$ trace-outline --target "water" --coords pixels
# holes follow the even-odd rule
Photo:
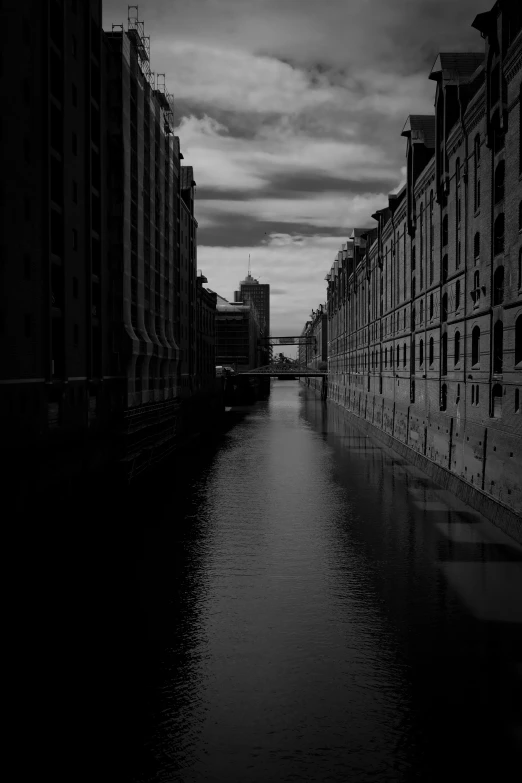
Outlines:
[[[326,405],[296,382],[275,382],[269,400],[252,406],[216,448],[210,447],[176,479],[174,497],[167,491],[159,507],[155,498],[144,538],[141,568],[142,607],[148,617],[143,752],[136,770],[136,781],[252,783],[275,781],[418,781],[483,779],[518,780],[521,715],[522,550],[483,518],[346,420],[336,406]]]

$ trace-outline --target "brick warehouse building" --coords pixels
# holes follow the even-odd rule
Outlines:
[[[409,116],[401,133],[406,139],[407,182],[400,192],[389,197],[388,206],[372,215],[378,226],[370,229],[354,229],[328,273],[329,397],[391,437],[395,445],[404,444],[406,456],[436,471],[439,479],[520,537],[520,528],[513,513],[522,512],[522,405],[522,305],[521,236],[522,222],[521,74],[522,56],[521,13],[513,4],[498,1],[488,13],[478,15],[473,24],[485,40],[485,52],[438,55],[429,77],[436,82],[435,116]]]
[[[15,476],[33,460],[45,484],[59,474],[76,475],[125,455],[121,468],[137,471],[170,451],[178,434],[191,423],[182,402],[193,393],[196,368],[196,231],[193,171],[182,166],[179,139],[173,135],[173,101],[162,76],[151,73],[149,43],[135,7],[129,7],[128,25],[102,31],[101,1],[75,2],[52,0],[22,4],[7,0],[2,5],[2,19],[7,35],[1,63],[2,87],[10,109],[3,116],[4,165],[2,183],[4,209],[2,215],[0,337],[3,360],[0,370],[0,393],[4,441],[10,452]],[[23,83],[7,77],[6,63],[17,58]],[[25,52],[15,50],[21,34]]]
[[[43,445],[49,437],[55,445],[108,425],[112,398],[119,393],[117,365],[104,340],[110,315],[107,299],[108,272],[103,238],[105,157],[103,80],[104,52],[100,2],[66,3],[53,2],[2,3],[2,22],[6,37],[2,50],[2,93],[6,101],[2,119],[3,168],[2,173],[2,245],[0,253],[0,349],[3,357],[0,369],[0,400],[4,443],[14,459],[14,448],[28,455],[26,445]],[[17,62],[18,79],[8,74],[7,63]]]
[[[310,320],[306,322],[301,333],[297,356],[299,364],[318,370],[326,371],[328,356],[328,327],[327,308],[326,304],[319,304],[318,309],[310,314]],[[303,378],[305,384],[320,392],[324,390],[323,378],[317,377]]]

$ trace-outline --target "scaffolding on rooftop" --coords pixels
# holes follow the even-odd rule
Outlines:
[[[150,68],[150,36],[145,36],[144,31],[144,22],[139,20],[138,5],[128,5],[128,25],[127,34],[134,44],[137,51],[141,69],[145,78],[152,89],[155,90],[155,75]]]
[[[167,90],[165,78],[165,74],[158,73],[156,76],[156,87],[155,94],[159,101],[164,111],[165,121],[165,131],[168,135],[173,133],[174,115],[174,100],[172,94]]]

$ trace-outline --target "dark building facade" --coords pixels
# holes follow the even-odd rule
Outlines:
[[[2,174],[2,221],[0,331],[1,350],[0,387],[3,435],[15,450],[57,445],[71,437],[79,440],[109,426],[112,407],[122,393],[120,371],[106,339],[112,315],[108,304],[110,279],[105,242],[105,169],[107,153],[104,132],[104,51],[100,2],[69,3],[49,0],[25,3],[3,2],[1,12],[6,35],[2,49],[1,85],[7,108],[3,113],[2,132],[3,161]],[[16,61],[19,78],[13,80],[7,72],[7,63]]]
[[[522,532],[514,517],[522,512],[522,406],[522,278],[521,268],[522,206],[521,89],[522,41],[520,8],[508,2],[497,2],[488,13],[478,15],[473,24],[485,41],[485,51],[439,55],[429,77],[437,83],[434,116],[409,116],[402,133],[406,140],[407,183],[399,193],[389,197],[389,204],[372,216],[378,226],[354,230],[341,249],[328,275],[329,397],[381,431],[447,485],[519,538]]]
[[[196,282],[197,287],[196,292],[196,361],[195,388],[197,392],[206,391],[213,393],[216,387],[216,363],[215,359],[217,294],[205,288],[203,284],[208,282],[202,272],[198,270]]]
[[[10,446],[12,466],[34,459],[44,483],[63,474],[87,473],[93,464],[118,463],[124,472],[138,470],[169,453],[179,433],[191,425],[182,403],[195,392],[198,363],[197,351],[195,182],[192,168],[181,166],[180,140],[173,133],[173,100],[166,87],[164,75],[151,72],[149,40],[134,6],[129,7],[127,24],[103,32],[101,1],[71,2],[47,0],[22,4],[8,1],[0,9],[7,34],[0,64],[2,89],[9,106],[2,119],[4,162],[0,185],[6,209],[2,210],[0,337],[3,359],[0,370],[0,401],[5,442]],[[6,63],[19,60],[22,87],[7,74]],[[18,51],[21,36],[24,52]]]
[[[217,366],[230,365],[237,372],[245,372],[259,366],[259,325],[257,311],[250,303],[236,302],[232,303],[217,295],[216,318],[215,335],[216,333],[215,360]]]

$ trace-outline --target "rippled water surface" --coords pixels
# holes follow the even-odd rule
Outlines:
[[[487,775],[498,781],[515,781],[520,725],[522,550],[477,514],[346,420],[337,406],[326,405],[296,382],[274,382],[269,400],[252,406],[216,447],[188,467],[174,490],[149,506],[156,523],[146,529],[143,548],[142,589],[148,624],[144,753],[135,780],[240,783],[279,781],[349,781],[472,780]]]

